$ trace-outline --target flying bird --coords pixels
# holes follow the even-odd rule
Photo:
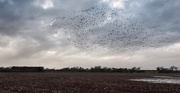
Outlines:
[[[121,52],[131,51],[152,47],[159,47],[168,42],[168,35],[156,30],[161,30],[157,28],[159,27],[159,25],[153,26],[146,26],[145,23],[149,23],[144,21],[140,21],[137,19],[143,16],[143,14],[130,11],[109,8],[94,6],[92,7],[78,11],[74,11],[70,14],[66,16],[56,17],[58,18],[53,19],[53,24],[49,27],[52,29],[62,29],[59,31],[63,31],[67,37],[68,42],[74,47],[84,50],[89,49],[93,50],[99,48],[104,48],[110,50],[108,51]]]

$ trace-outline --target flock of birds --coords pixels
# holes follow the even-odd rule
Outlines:
[[[159,31],[158,26],[150,26],[144,25],[148,22],[145,22],[141,21],[142,14],[140,13],[136,13],[130,12],[123,10],[108,8],[95,6],[84,10],[78,11],[74,11],[70,14],[65,16],[58,17],[52,20],[54,22],[50,26],[51,29],[59,29],[55,31],[60,32],[58,31],[64,32],[66,36],[69,43],[73,46],[80,49],[93,49],[91,50],[98,49],[107,49],[111,51],[117,52],[130,51],[138,50],[143,48],[156,47],[162,46],[167,43],[169,42],[168,39],[168,35]]]

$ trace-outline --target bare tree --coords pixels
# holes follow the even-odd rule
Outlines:
[[[132,70],[139,71],[141,68],[142,67],[132,67]]]
[[[176,70],[177,72],[178,67],[174,66],[172,66],[169,68],[173,71]]]
[[[138,72],[141,68],[142,67],[137,67]]]
[[[156,71],[161,71],[167,69],[162,66],[160,66],[156,68],[158,70]]]

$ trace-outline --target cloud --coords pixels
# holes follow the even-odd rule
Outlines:
[[[176,35],[172,34],[168,34],[168,32],[162,31],[157,24],[149,24],[146,20],[142,20],[140,21],[137,19],[141,19],[143,14],[124,10],[113,9],[102,6],[95,6],[79,11],[75,11],[71,14],[65,16],[61,16],[54,19],[53,23],[50,28],[53,29],[61,29],[58,31],[64,31],[70,43],[74,46],[80,49],[86,49],[103,48],[101,49],[106,48],[114,52],[123,52],[138,50],[144,48],[155,47],[159,47],[168,45],[174,42],[175,41],[173,41]]]
[[[40,6],[44,9],[46,9],[54,7],[54,4],[52,0],[44,0],[43,2],[40,0],[36,0],[35,3],[37,6]]]
[[[151,69],[161,65],[168,66],[174,64],[176,65],[179,61],[178,55],[180,36],[180,32],[179,28],[180,20],[179,18],[180,14],[179,10],[180,8],[180,4],[179,0],[151,0],[147,1],[143,0],[82,0],[78,2],[74,0],[46,0],[42,1],[38,0],[0,0],[0,49],[2,53],[0,54],[1,64],[5,66],[18,65],[43,65],[47,67],[54,67],[75,66],[73,65],[88,67],[97,65],[108,66],[120,66],[125,67],[140,66]]]
[[[126,6],[124,6],[124,1],[126,0],[101,0],[102,3],[106,3],[110,6],[108,7],[114,8],[118,8],[122,9]]]

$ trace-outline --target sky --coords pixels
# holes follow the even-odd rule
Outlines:
[[[124,68],[141,67],[141,69],[156,69],[156,67],[161,66],[167,67],[174,66],[180,67],[180,17],[180,0],[0,0],[0,66],[43,66],[49,68],[60,68],[77,66],[87,68],[96,66],[109,67]]]

